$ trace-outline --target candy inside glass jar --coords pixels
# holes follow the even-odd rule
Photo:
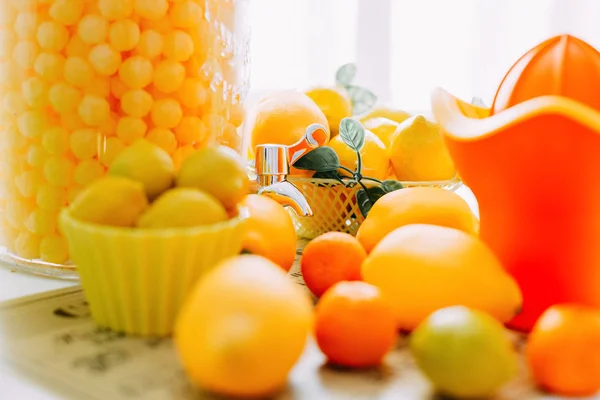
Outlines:
[[[67,244],[57,225],[57,215],[86,185],[103,176],[116,156],[141,137],[157,144],[170,154],[177,168],[195,150],[219,142],[241,151],[240,125],[243,119],[242,101],[246,85],[247,47],[244,17],[246,2],[238,0],[0,0],[0,216],[2,259],[17,268],[50,275],[75,276],[74,267],[70,265]]]

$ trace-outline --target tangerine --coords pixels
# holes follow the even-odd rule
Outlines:
[[[397,338],[397,334],[394,316],[389,304],[385,302],[378,288],[364,282],[340,282],[331,287],[321,298],[316,307],[315,334],[316,342],[330,363],[342,366],[358,368],[375,366],[381,363],[382,359],[392,348]]]
[[[301,270],[305,283],[315,296],[319,297],[335,284],[342,281],[352,281],[361,280],[361,265],[368,255],[358,240],[350,234],[339,232],[328,232],[317,237],[307,244],[304,249],[301,261]]]

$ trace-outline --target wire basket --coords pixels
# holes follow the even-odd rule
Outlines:
[[[361,188],[360,184],[353,187],[346,187],[336,180],[331,179],[297,178],[291,176],[287,179],[295,185],[305,197],[313,211],[314,215],[309,217],[298,216],[292,209],[288,208],[299,238],[312,239],[324,233],[332,231],[343,232],[355,235],[365,218],[360,211],[356,194]],[[418,181],[401,182],[404,187],[438,187],[455,192],[462,184],[461,180],[456,177],[450,180],[417,182]]]

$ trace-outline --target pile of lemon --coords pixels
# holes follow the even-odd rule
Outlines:
[[[107,176],[97,180],[83,190],[69,207],[69,211],[73,217],[85,222],[102,225],[120,227],[134,227],[148,229],[181,228],[208,225],[226,221],[237,214],[237,206],[247,194],[248,180],[242,163],[237,153],[225,146],[210,147],[200,150],[185,160],[180,170],[176,173],[172,160],[162,148],[145,140],[141,139],[118,155],[111,167]]]
[[[353,117],[359,120],[365,127],[365,142],[361,151],[362,175],[381,180],[390,179],[410,182],[443,181],[453,179],[456,175],[456,169],[443,141],[439,124],[427,116],[420,114],[412,115],[402,110],[380,105],[361,115],[353,115],[352,102],[346,90],[341,87],[315,87],[304,92],[288,90],[271,93],[256,104],[248,114],[247,122],[250,134],[251,151],[258,144],[273,143],[290,145],[298,141],[304,133],[306,126],[316,123],[329,127],[331,138],[327,145],[335,150],[340,159],[341,165],[352,170],[356,170],[358,159],[355,151],[346,144],[338,134],[339,123],[344,118]],[[294,171],[294,174],[306,176],[307,171]]]
[[[165,0],[16,0],[0,2],[0,172],[4,187],[0,199],[4,217],[0,218],[3,234],[3,244],[20,257],[62,263],[67,260],[66,243],[57,228],[57,216],[60,209],[70,203],[83,187],[103,176],[119,153],[142,137],[167,151],[177,168],[196,149],[205,147],[213,132],[223,131],[223,142],[236,149],[240,141],[236,127],[241,124],[243,112],[239,104],[224,100],[217,106],[212,97],[223,99],[224,84],[235,79],[235,67],[230,58],[234,55],[220,50],[227,44],[217,40],[222,33],[233,29],[236,10],[232,1],[188,0],[173,2]],[[208,6],[214,14],[212,24],[204,16]],[[215,75],[221,78],[212,87]]]

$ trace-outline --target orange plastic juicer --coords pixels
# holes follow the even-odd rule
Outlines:
[[[432,95],[433,113],[440,123],[450,153],[463,180],[474,192],[480,207],[481,237],[501,259],[505,267],[517,280],[523,292],[524,302],[522,311],[508,326],[527,332],[546,308],[557,303],[579,303],[600,307],[600,53],[582,40],[568,35],[560,35],[545,41],[529,51],[517,61],[502,80],[490,110],[465,103],[442,89],[436,89]]]

